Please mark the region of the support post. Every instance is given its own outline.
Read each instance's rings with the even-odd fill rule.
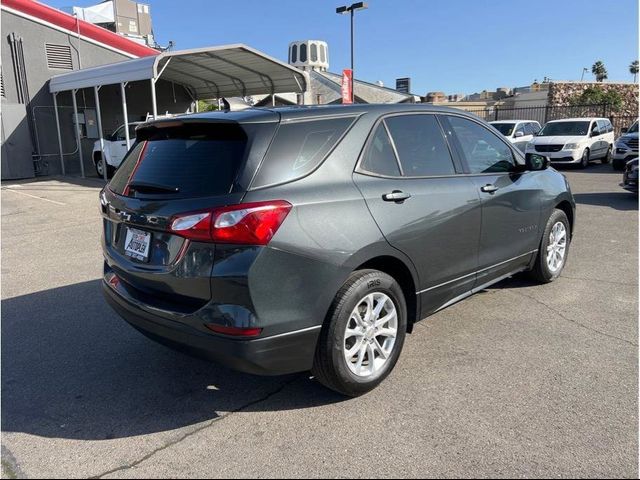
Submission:
[[[152,105],[152,109],[154,121],[157,117],[157,103],[156,96],[155,79],[151,79],[151,87]]]
[[[60,123],[58,109],[57,100],[57,96],[58,92],[52,93],[53,99],[54,111],[55,115],[57,132],[58,144],[59,148],[60,162],[62,175],[66,175],[64,161],[61,133]]]
[[[100,103],[99,96],[99,92],[100,86],[94,86],[94,92],[96,108],[97,118],[97,124],[99,132],[100,147],[102,164],[103,166],[103,178],[106,182],[108,177],[107,174],[108,166],[106,158],[104,152],[104,141],[102,124]]]
[[[127,103],[126,98],[126,92],[125,88],[128,82],[120,82],[122,101],[122,106],[124,119],[125,133],[126,142],[127,146],[127,150],[130,150],[131,144],[129,132],[128,111]]]
[[[83,155],[81,139],[80,125],[78,119],[78,113],[76,95],[77,90],[73,88],[72,93],[72,99],[73,105],[76,135],[76,138],[79,156],[81,170],[81,174],[82,178],[85,178]]]

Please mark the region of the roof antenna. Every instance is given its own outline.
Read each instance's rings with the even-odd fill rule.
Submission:
[[[234,97],[226,98],[222,98],[224,110],[228,112],[230,111],[239,111],[251,108],[251,105],[245,101],[243,97]]]

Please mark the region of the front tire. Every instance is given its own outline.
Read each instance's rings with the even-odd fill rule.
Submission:
[[[407,311],[405,299],[401,287],[391,276],[376,270],[361,270],[352,273],[337,293],[322,329],[316,350],[312,372],[316,379],[325,386],[346,396],[355,397],[362,395],[374,389],[389,375],[397,362],[404,344],[407,327]]]
[[[612,163],[612,166],[613,170],[620,171],[624,170],[625,162],[623,159],[614,159]]]
[[[566,263],[571,239],[571,235],[570,224],[564,211],[558,209],[554,209],[547,222],[536,258],[534,266],[530,273],[533,279],[541,283],[550,283],[559,277]]]
[[[584,151],[581,159],[580,168],[584,169],[588,167],[590,160],[590,152],[588,148],[587,147]]]

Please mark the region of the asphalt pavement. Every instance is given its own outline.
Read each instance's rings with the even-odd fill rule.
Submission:
[[[327,390],[305,374],[268,378],[245,375],[165,349],[132,330],[105,304],[100,291],[102,261],[99,243],[101,223],[98,211],[99,181],[61,178],[2,184],[2,366],[2,477],[274,477],[293,476],[369,478],[391,477],[638,477],[638,198],[618,187],[622,174],[595,163],[587,170],[566,170],[578,204],[575,236],[566,270],[558,281],[541,287],[518,275],[421,321],[409,337],[394,373],[373,393],[349,401]]]

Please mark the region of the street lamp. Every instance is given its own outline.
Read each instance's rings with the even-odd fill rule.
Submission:
[[[352,74],[351,81],[351,100],[354,104],[354,80],[355,76],[354,71],[354,12],[358,10],[368,9],[368,4],[365,2],[357,2],[347,6],[343,6],[336,8],[336,13],[344,15],[345,14],[350,14],[351,32],[351,70]]]

